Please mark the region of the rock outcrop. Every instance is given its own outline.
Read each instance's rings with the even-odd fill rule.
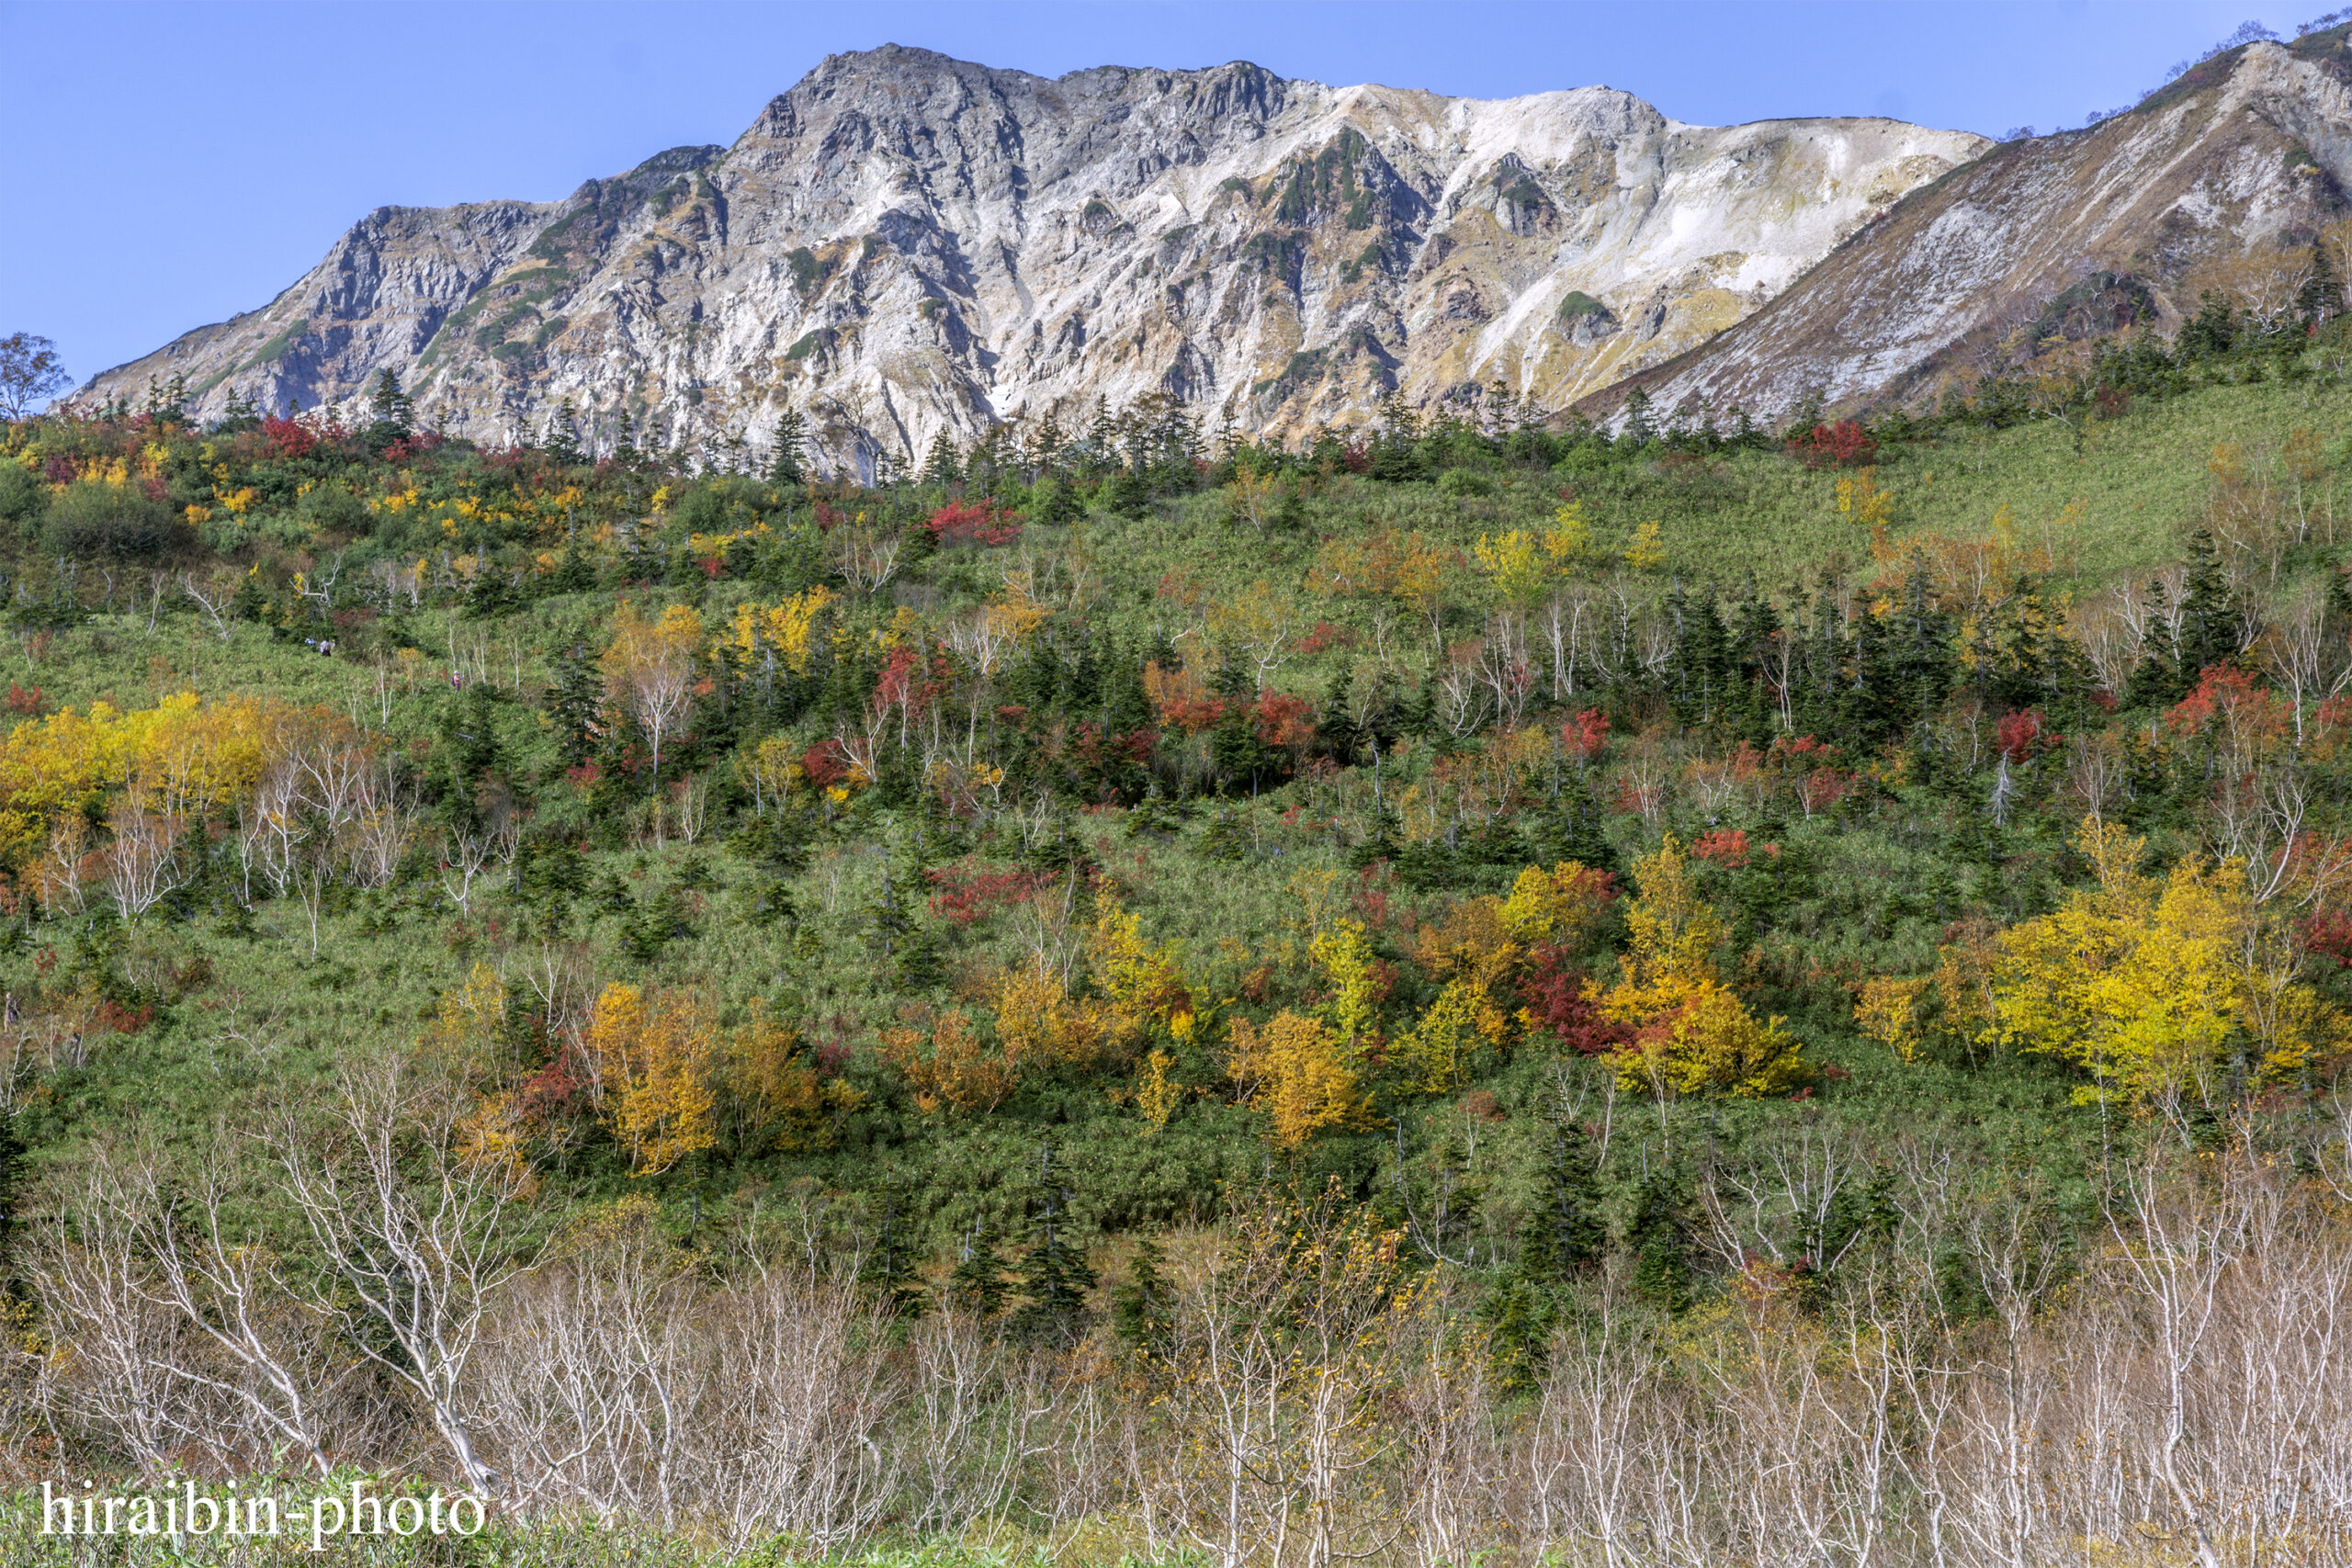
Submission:
[[[919,458],[942,431],[966,441],[992,423],[1168,394],[1218,422],[1283,436],[1315,422],[1359,417],[1393,389],[1421,406],[1495,383],[1548,411],[1713,338],[1777,298],[1850,234],[1988,148],[1983,138],[1871,118],[1773,121],[1720,130],[1679,124],[1629,94],[1598,86],[1494,102],[1286,80],[1246,62],[1192,72],[1100,68],[1049,80],[894,47],[830,59],[779,98],[731,146],[678,149],[557,202],[379,209],[273,303],[96,378],[76,397],[139,396],[151,377],[182,376],[206,415],[235,395],[270,408],[354,400],[383,367],[398,371],[426,417],[486,442],[535,434],[568,401],[592,447],[614,442],[627,421],[657,446],[741,437],[760,446],[785,404],[804,410],[822,461],[868,468],[878,455]]]

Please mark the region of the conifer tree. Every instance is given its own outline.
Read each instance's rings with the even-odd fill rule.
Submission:
[[[1629,393],[1623,409],[1624,418],[1618,437],[1620,443],[1637,447],[1645,446],[1656,439],[1657,434],[1651,414],[1651,400],[1645,389],[1637,386]]]
[[[897,1317],[920,1315],[924,1305],[917,1266],[919,1259],[896,1195],[886,1197],[874,1250],[868,1257],[863,1279],[873,1288],[886,1310]]]
[[[771,457],[765,478],[771,484],[797,486],[804,480],[803,453],[806,438],[805,418],[797,410],[787,405],[778,414],[771,444]]]
[[[1521,1226],[1517,1267],[1529,1280],[1557,1283],[1600,1258],[1607,1237],[1600,1213],[1600,1196],[1598,1166],[1591,1142],[1583,1130],[1555,1112],[1539,1178],[1539,1200]]]
[[[1702,592],[1694,603],[1677,581],[1668,592],[1667,611],[1675,631],[1674,648],[1666,671],[1669,701],[1679,719],[1690,724],[1710,724],[1718,716],[1730,670],[1729,639],[1711,591]]]
[[[405,438],[412,433],[413,423],[413,406],[393,370],[388,367],[379,370],[370,394],[371,437],[380,437],[380,445]]]
[[[921,477],[921,483],[944,489],[959,484],[963,479],[963,471],[958,462],[955,446],[947,433],[943,430],[934,439]]]
[[[1076,523],[1086,515],[1086,498],[1079,493],[1078,486],[1065,474],[1055,474],[1037,487],[1037,499],[1034,509],[1038,522],[1053,524]]]
[[[571,400],[566,398],[550,418],[541,444],[549,457],[561,467],[577,466],[583,458],[577,428],[577,412]]]
[[[915,922],[910,910],[903,876],[894,878],[892,866],[885,863],[878,894],[867,908],[869,935],[885,963],[892,960],[903,952],[915,931]]]
[[[1823,422],[1824,401],[1821,390],[1817,387],[1806,390],[1792,412],[1784,434],[1784,440],[1801,440],[1808,436]]]
[[[1098,396],[1096,407],[1084,437],[1085,459],[1088,466],[1098,469],[1112,467],[1119,462],[1118,441],[1121,422],[1110,413],[1105,397]]]
[[[2184,693],[2193,687],[2205,669],[2228,662],[2241,651],[2241,618],[2235,596],[2210,531],[2200,527],[2192,534],[2188,545],[2186,588],[2176,674],[2177,690]]]
[[[577,640],[556,657],[556,681],[548,689],[548,709],[567,766],[577,767],[588,761],[597,751],[605,684],[597,655]]]
[[[1022,1315],[1027,1325],[1075,1339],[1078,1315],[1096,1279],[1080,1248],[1073,1243],[1068,1204],[1073,1193],[1063,1185],[1053,1167],[1051,1142],[1041,1145],[1039,1180],[1033,1221],[1035,1243],[1023,1260],[1017,1284],[1029,1302]]]
[[[1060,475],[1068,445],[1068,435],[1050,408],[1033,432],[1023,456],[1024,463],[1031,472],[1033,482],[1038,479]]]
[[[2315,243],[2312,248],[2311,269],[2298,297],[2299,314],[2306,330],[2316,328],[2341,312],[2343,306],[2342,282],[2336,277],[2326,245]]]
[[[1161,1272],[1165,1256],[1156,1235],[1148,1234],[1140,1237],[1128,1268],[1127,1281],[1114,1292],[1112,1328],[1116,1339],[1138,1356],[1154,1357],[1163,1354],[1172,1327],[1171,1292]]]
[[[947,1280],[947,1297],[952,1306],[983,1318],[994,1318],[1003,1311],[1008,1284],[998,1249],[998,1239],[992,1224],[984,1214],[976,1218],[965,1239],[961,1258]]]
[[[1669,1312],[1681,1310],[1690,1301],[1689,1273],[1678,1194],[1664,1168],[1652,1168],[1645,1176],[1637,1192],[1635,1208],[1627,1240],[1635,1256],[1634,1287],[1637,1295]]]
[[[1586,771],[1578,770],[1565,773],[1553,794],[1529,810],[1527,823],[1530,858],[1538,864],[1555,864],[1566,859],[1614,874],[1622,872],[1622,862],[1605,831],[1606,815]]]

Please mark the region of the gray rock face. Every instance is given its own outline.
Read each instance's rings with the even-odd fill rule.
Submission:
[[[769,107],[731,147],[678,149],[559,201],[377,211],[273,303],[94,378],[80,398],[141,393],[151,376],[184,375],[207,415],[236,394],[269,406],[348,402],[385,367],[397,370],[427,416],[482,441],[535,433],[569,400],[591,446],[610,445],[627,420],[656,445],[742,436],[757,449],[786,404],[804,410],[826,466],[868,468],[879,454],[918,458],[943,431],[966,441],[997,421],[1085,418],[1094,403],[1168,395],[1244,429],[1286,435],[1316,422],[1357,418],[1393,389],[1426,406],[1470,384],[1494,385],[1552,411],[1746,319],[1905,194],[1981,154],[1984,139],[1877,119],[1776,121],[1721,130],[1681,125],[1627,94],[1599,86],[1495,102],[1285,80],[1245,62],[1190,73],[1099,68],[1049,80],[894,47],[830,59]]]
[[[1645,387],[1657,410],[1745,407],[1760,414],[1780,413],[1816,392],[1833,408],[1871,399],[1933,400],[1948,384],[1973,380],[2020,329],[2031,329],[2067,291],[2094,292],[2119,273],[2164,326],[2194,313],[2205,265],[2310,237],[2343,217],[2352,180],[2352,61],[2341,27],[2285,45],[2257,42],[2203,63],[2133,110],[2082,130],[2007,144],[1910,196],[1848,241],[1797,285],[1717,338],[1587,400],[1588,412],[1611,416],[1634,385]]]

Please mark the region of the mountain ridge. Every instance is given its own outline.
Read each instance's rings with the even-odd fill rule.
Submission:
[[[235,395],[268,406],[347,402],[387,367],[455,432],[492,440],[528,435],[568,400],[593,446],[617,440],[624,418],[667,446],[733,437],[758,444],[787,403],[807,414],[821,460],[868,473],[876,459],[914,460],[943,433],[965,441],[993,423],[1163,394],[1274,435],[1362,415],[1393,389],[1425,406],[1498,380],[1531,405],[1555,410],[1741,321],[1801,276],[1840,239],[1912,188],[1981,153],[1984,139],[1864,117],[1696,128],[1613,87],[1580,87],[1498,101],[1291,80],[1244,61],[1190,72],[1101,65],[1051,79],[893,46],[828,58],[766,106],[729,146],[674,148],[558,200],[374,209],[274,301],[95,378],[76,397],[135,396],[149,376],[183,375],[204,413]]]
[[[2127,277],[2146,300],[2137,318],[2169,331],[2188,317],[2216,266],[2340,221],[2352,183],[2352,28],[2338,27],[2284,44],[2256,40],[2204,61],[2133,107],[2083,129],[2003,144],[1915,189],[1847,237],[1800,283],[1720,335],[1579,400],[1581,411],[1611,419],[1637,386],[1661,409],[1789,408],[1815,396],[1832,408],[1926,400],[2005,360],[1999,344],[2065,296],[2103,276]]]

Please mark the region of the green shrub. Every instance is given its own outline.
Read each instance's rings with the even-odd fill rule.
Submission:
[[[140,489],[85,479],[69,486],[50,506],[43,536],[45,548],[51,553],[82,559],[153,561],[165,558],[187,547],[190,532],[183,518],[166,502],[147,497]]]
[[[339,486],[326,485],[313,490],[303,498],[300,510],[304,524],[310,528],[355,536],[372,532],[373,515],[360,499]]]
[[[1437,487],[1440,494],[1452,498],[1487,497],[1494,491],[1492,482],[1486,477],[1467,469],[1458,468],[1446,469],[1438,477]]]
[[[0,462],[0,521],[24,524],[37,518],[44,508],[47,499],[43,487],[32,472],[16,462]]]

